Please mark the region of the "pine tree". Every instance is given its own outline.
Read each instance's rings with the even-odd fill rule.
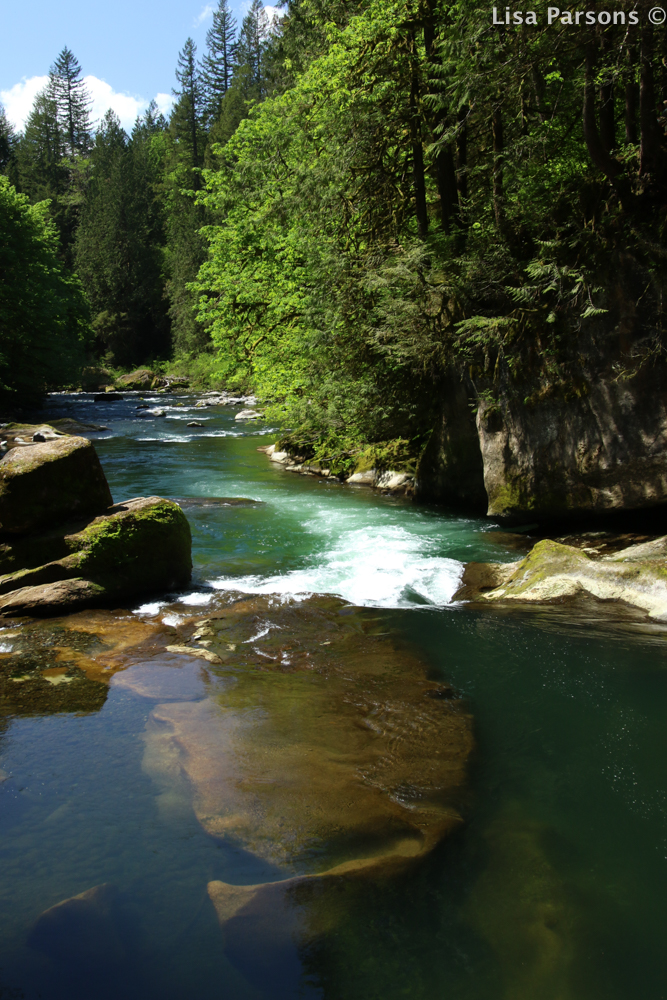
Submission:
[[[76,238],[76,269],[81,278],[94,313],[93,325],[101,348],[119,364],[132,365],[166,354],[169,347],[169,326],[163,289],[163,260],[164,230],[163,207],[157,196],[162,180],[162,163],[155,109],[151,108],[146,116],[138,121],[129,140],[113,111],[107,112],[100,125],[90,157],[92,172]]]
[[[65,140],[65,149],[68,156],[73,158],[78,154],[86,153],[90,147],[91,140],[90,133],[91,126],[90,111],[91,100],[81,76],[81,68],[76,58],[68,48],[64,47],[50,70],[50,77],[57,108],[58,121]]]
[[[204,57],[202,78],[206,91],[207,112],[209,119],[215,120],[219,114],[221,100],[226,94],[231,83],[235,59],[237,23],[230,10],[228,0],[219,0],[218,7],[213,16],[213,23],[206,36],[208,51]]]
[[[176,76],[180,86],[179,90],[174,89],[173,93],[178,99],[172,113],[171,123],[173,132],[180,149],[185,149],[186,155],[180,155],[181,162],[189,161],[188,166],[196,168],[202,166],[204,146],[203,121],[204,113],[204,92],[196,55],[196,46],[192,39],[188,38],[178,57]]]
[[[242,87],[248,98],[259,100],[266,96],[265,59],[270,31],[269,21],[261,0],[252,0],[251,7],[243,21],[237,48],[237,65],[235,75],[241,79]]]
[[[49,199],[55,200],[65,192],[67,176],[63,163],[64,149],[63,137],[58,121],[57,106],[52,81],[45,88],[37,94],[17,150],[20,186],[33,202]]]

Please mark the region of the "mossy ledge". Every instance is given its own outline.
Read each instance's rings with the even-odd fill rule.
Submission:
[[[548,539],[540,540],[523,560],[510,564],[494,564],[470,563],[465,568],[461,588],[455,598],[492,601],[553,602],[585,593],[601,600],[621,601],[644,610],[653,618],[667,621],[667,535],[659,538],[626,547],[610,555],[600,554],[593,545],[583,549]]]
[[[10,615],[50,613],[101,604],[111,599],[123,599],[143,593],[169,590],[185,585],[191,576],[191,535],[188,521],[178,504],[160,497],[134,499],[111,507],[105,513],[84,524],[63,526],[60,532],[51,532],[43,538],[31,539],[32,553],[38,552],[42,541],[45,553],[53,553],[55,547],[66,553],[59,558],[2,575],[0,579],[0,615]]]

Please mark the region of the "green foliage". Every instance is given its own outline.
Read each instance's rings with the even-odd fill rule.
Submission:
[[[354,453],[353,443],[409,439],[411,457],[431,425],[448,368],[465,375],[479,399],[516,391],[526,398],[553,391],[579,393],[613,355],[607,331],[632,326],[630,355],[619,369],[625,378],[662,351],[664,259],[667,147],[656,131],[658,105],[649,75],[659,73],[662,46],[621,26],[579,30],[546,25],[546,5],[539,5],[540,28],[490,26],[489,12],[470,4],[370,0],[361,6],[304,0],[292,4],[267,57],[272,94],[220,138],[200,201],[212,222],[205,230],[211,250],[192,289],[200,296],[200,320],[211,331],[220,378],[253,389],[269,403],[268,416],[299,429],[291,434],[320,458],[318,443],[335,439],[340,452]],[[642,44],[644,119],[632,110],[633,93],[639,101],[637,58]],[[637,143],[640,123],[652,160],[642,166]],[[619,112],[625,110],[626,143],[620,139]]]
[[[12,180],[11,174],[15,173],[14,167],[15,163],[15,154],[17,138],[14,128],[8,118],[4,107],[0,103],[0,173],[9,175]]]
[[[62,113],[62,81],[40,95],[15,154],[22,186],[32,199],[49,196],[66,244],[78,223],[76,260],[93,306],[100,350],[129,365],[166,355],[170,336],[179,370],[190,368],[205,383],[259,392],[270,419],[290,428],[315,455],[349,468],[360,459],[408,468],[429,432],[452,369],[479,401],[514,393],[529,401],[551,392],[583,394],[605,365],[623,379],[664,358],[664,309],[667,146],[659,87],[667,54],[667,36],[623,24],[547,25],[547,4],[538,0],[536,25],[492,25],[489,11],[467,0],[291,0],[279,25],[270,26],[260,0],[253,0],[237,39],[227,0],[219,0],[201,71],[191,38],[179,54],[177,99],[168,124],[154,117],[131,136],[98,136],[89,161],[84,140],[74,142]],[[72,56],[57,78],[77,85],[77,65]]]
[[[164,213],[158,197],[164,152],[163,134],[151,107],[143,121],[138,122],[129,141],[113,111],[108,112],[99,128],[90,158],[91,174],[76,240],[76,264],[93,310],[95,331],[102,350],[113,364],[136,365],[147,358],[169,353],[169,334],[165,303],[162,294],[163,270]]]
[[[0,286],[0,397],[5,405],[35,401],[50,388],[59,388],[76,383],[90,337],[89,313],[79,280],[68,273],[58,258],[58,234],[49,217],[47,204],[30,205],[26,196],[18,194],[7,178],[0,177],[0,273],[4,277]]]

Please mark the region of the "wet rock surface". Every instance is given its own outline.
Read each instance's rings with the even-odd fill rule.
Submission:
[[[283,451],[277,451],[275,445],[258,447],[258,451],[265,453],[269,458],[271,462],[281,465],[288,471],[304,475],[313,476],[341,481],[353,486],[368,486],[384,492],[408,495],[413,495],[415,482],[413,476],[407,473],[390,470],[378,470],[374,468],[354,473],[343,480],[339,476],[332,474],[331,470],[302,456]]]
[[[85,437],[63,436],[22,448],[12,448],[0,462],[0,531],[4,534],[23,534],[37,530],[74,516],[101,511],[112,504],[110,491],[93,445]]]
[[[209,675],[209,693],[204,699],[155,707],[148,726],[145,768],[160,783],[168,784],[176,761],[194,789],[193,809],[210,835],[235,839],[247,850],[288,871],[323,872],[345,862],[366,858],[370,867],[399,866],[426,853],[461,822],[459,807],[472,740],[470,716],[450,688],[427,681],[422,665],[382,636],[375,636],[364,615],[331,598],[315,598],[288,607],[263,597],[240,601],[199,622],[188,640],[166,646],[171,653],[198,658]]]
[[[46,955],[56,966],[75,963],[97,970],[116,966],[124,961],[127,953],[122,931],[124,923],[119,914],[119,892],[113,885],[101,884],[57,904],[40,914],[28,937],[28,946]]]
[[[518,563],[502,564],[469,563],[465,568],[461,588],[454,598],[461,600],[544,602],[569,598],[585,593],[601,600],[622,601],[646,611],[652,618],[667,619],[667,536],[629,545],[602,538],[596,547],[594,538],[576,540],[577,546],[547,539],[540,540],[525,558]]]
[[[179,505],[162,497],[137,498],[112,506],[103,514],[84,524],[68,525],[18,545],[4,544],[0,565],[14,564],[22,568],[0,577],[0,613],[7,615],[33,614],[58,608],[77,608],[113,598],[126,598],[141,593],[180,587],[188,582],[191,572],[191,540],[189,524]]]

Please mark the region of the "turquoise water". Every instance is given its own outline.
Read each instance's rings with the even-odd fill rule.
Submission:
[[[476,609],[452,604],[463,561],[518,558],[494,526],[407,501],[287,473],[255,450],[274,437],[233,419],[238,408],[168,407],[165,418],[137,417],[138,399],[95,405],[88,398],[54,397],[42,417],[73,416],[106,424],[110,429],[93,435],[116,501],[139,495],[250,498],[252,505],[189,507],[195,568],[191,589],[180,595],[158,595],[127,610],[141,620],[158,620],[208,606],[225,590],[292,595],[323,591],[375,609],[387,630],[419,652],[433,675],[447,680],[463,693],[475,717],[477,742],[464,828],[413,872],[386,884],[371,886],[336,933],[269,975],[246,978],[226,959],[205,884],[211,879],[247,885],[277,877],[268,864],[207,836],[189,809],[159,811],[155,784],[142,769],[143,737],[151,702],[114,685],[97,712],[6,718],[0,727],[0,849],[0,998],[272,998],[288,997],[495,1000],[657,1000],[667,994],[664,901],[667,896],[667,662],[664,630],[625,608],[593,602],[529,610]],[[98,976],[64,957],[55,967],[25,943],[31,926],[43,909],[103,882],[119,887],[126,961]],[[193,418],[206,423],[202,429],[184,426]]]

